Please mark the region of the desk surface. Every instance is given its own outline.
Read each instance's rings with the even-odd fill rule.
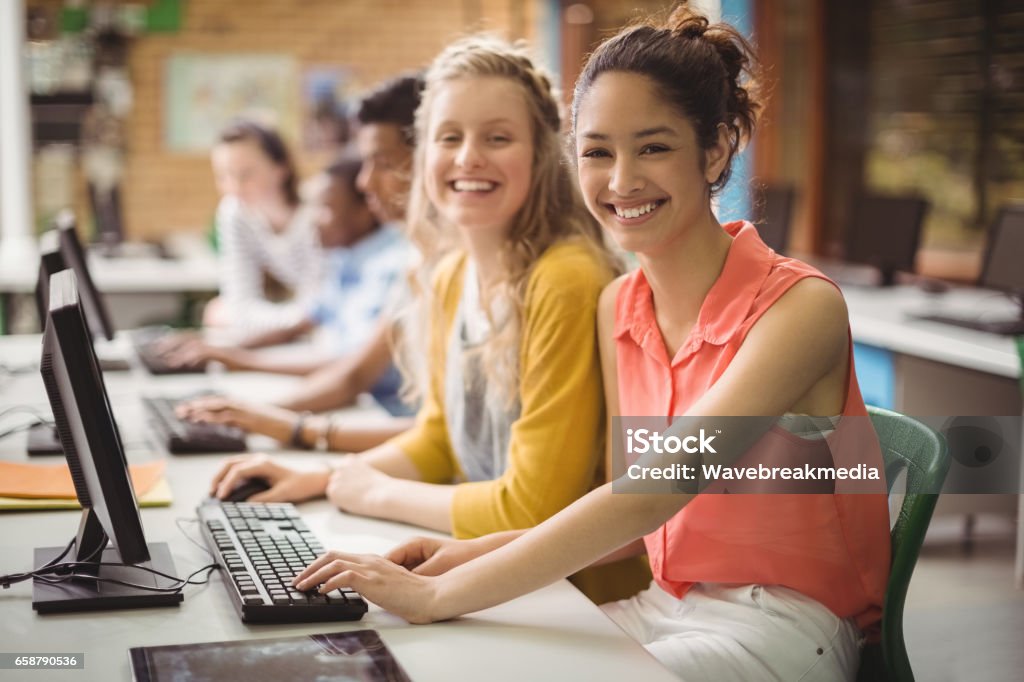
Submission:
[[[0,649],[7,652],[85,652],[86,670],[47,671],[39,680],[130,679],[127,651],[129,647],[278,636],[366,628],[376,628],[413,680],[569,680],[676,679],[643,649],[620,630],[568,582],[562,581],[507,604],[445,623],[415,627],[373,606],[364,619],[355,623],[249,626],[241,624],[222,585],[190,586],[179,608],[38,616],[31,608],[31,583],[20,583],[0,592]],[[150,377],[137,373],[107,373],[106,381],[110,398],[125,440],[129,462],[168,457],[147,441],[139,393],[172,393],[201,387],[214,379],[223,390],[259,396],[258,386],[267,387],[266,399],[286,385],[246,374],[207,377]],[[192,517],[222,456],[169,457],[168,476],[175,497],[172,507],[141,510],[148,541],[169,543],[179,576],[208,563],[208,556],[177,529],[175,519]],[[79,512],[0,513],[0,574],[29,569],[33,546],[63,546],[76,532]],[[361,552],[381,552],[422,529],[341,514],[323,500],[299,506],[310,526],[328,546]],[[15,404],[33,404],[47,409],[42,384],[36,372],[0,378],[0,409]],[[38,337],[0,337],[0,356],[10,365],[25,364],[38,356]],[[0,440],[0,459],[25,461],[23,434]],[[297,462],[312,464],[317,458],[307,454],[291,453]],[[199,538],[195,523],[182,523],[192,538]],[[210,582],[220,582],[221,576],[214,573]]]
[[[1007,318],[1019,314],[1019,308],[999,292],[969,288],[956,288],[940,294],[931,294],[913,286],[874,287],[842,286],[849,310],[852,334],[855,341],[947,364],[1011,378],[1020,377],[1020,361],[1012,338],[939,323],[914,319],[913,314],[946,314],[971,318]]]
[[[88,256],[90,273],[101,292],[108,293],[213,292],[219,289],[218,264],[216,256],[208,245],[196,239],[181,239],[170,251],[177,257],[165,259],[153,256],[132,256],[105,258],[90,250]],[[38,262],[24,262],[18,267],[6,268],[0,272],[0,293],[11,293],[22,294],[34,291],[38,272]]]

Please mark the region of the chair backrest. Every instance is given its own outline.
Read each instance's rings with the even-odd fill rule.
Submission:
[[[881,649],[869,647],[865,650],[858,679],[910,681],[914,679],[906,649],[902,628],[904,604],[910,580],[938,495],[932,491],[941,490],[950,464],[945,438],[925,425],[907,416],[885,409],[869,406],[868,412],[879,438],[890,494],[893,483],[902,472],[906,471],[906,494],[891,533],[892,564],[883,607]]]

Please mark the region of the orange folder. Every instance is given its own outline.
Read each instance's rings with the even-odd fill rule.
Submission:
[[[12,462],[0,462],[0,497],[23,498],[52,498],[75,499],[76,495],[69,468],[66,463],[54,465]],[[136,496],[141,497],[153,488],[163,476],[166,463],[162,459],[142,464],[128,465]]]

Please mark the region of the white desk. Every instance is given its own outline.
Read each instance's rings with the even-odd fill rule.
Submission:
[[[108,304],[119,328],[138,326],[141,320],[135,318],[147,312],[175,312],[174,305],[180,295],[206,295],[215,293],[219,290],[218,265],[216,255],[208,245],[196,239],[179,239],[169,250],[173,258],[162,259],[154,256],[132,256],[105,258],[92,251],[88,253],[89,270],[98,289],[111,299]],[[12,304],[17,297],[19,301],[34,291],[38,273],[38,262],[23,262],[19,267],[7,268],[0,272],[0,303],[6,317],[10,318],[17,307]]]
[[[240,622],[222,585],[189,586],[181,607],[41,616],[31,609],[31,583],[20,583],[0,593],[0,649],[7,652],[85,652],[85,673],[79,670],[47,671],[31,678],[43,680],[117,680],[130,678],[127,651],[129,647],[290,635],[368,628],[377,630],[413,680],[613,680],[636,679],[655,681],[676,679],[565,580],[509,603],[453,621],[415,627],[375,607],[358,623],[248,626]],[[175,497],[173,507],[141,510],[148,541],[169,543],[179,576],[208,563],[209,556],[187,540],[175,526],[175,518],[192,517],[221,456],[169,457],[168,475]],[[0,574],[29,569],[34,546],[62,546],[76,533],[79,512],[0,513]],[[129,462],[167,456],[146,443],[139,393],[181,390],[204,382],[196,377],[145,377],[140,374],[107,373],[106,381],[113,408],[126,440]],[[328,546],[356,551],[383,551],[395,543],[423,531],[411,527],[345,515],[322,501],[299,506],[310,526]],[[0,409],[12,404],[45,403],[41,379],[35,373],[18,375],[0,384]],[[13,364],[25,362],[38,356],[38,337],[0,337],[0,356]],[[252,375],[230,375],[216,378],[223,389],[243,391],[250,397],[265,378]],[[0,459],[25,460],[23,435],[0,440]],[[0,671],[0,679],[14,679],[14,671]],[[184,524],[198,538],[196,524]],[[222,576],[214,574],[210,582],[219,583]],[[293,453],[298,460],[312,456]]]
[[[894,352],[895,410],[912,415],[1018,415],[1022,413],[1021,393],[1018,383],[1021,373],[1020,361],[1013,338],[913,318],[913,314],[946,314],[968,317],[1001,319],[1019,315],[1019,308],[1000,293],[970,288],[957,288],[941,294],[930,294],[914,286],[876,287],[843,286],[854,341]],[[936,513],[1013,512],[1013,495],[951,495],[940,498]],[[1015,574],[1018,587],[1024,588],[1024,495],[1017,495],[1017,554]],[[1024,491],[1024,469],[1022,465],[1020,486]]]
[[[965,288],[953,289],[943,294],[931,294],[913,286],[877,287],[862,287],[844,286],[843,291],[849,310],[852,331],[855,341],[887,349],[891,351],[1011,379],[1020,377],[1020,363],[1012,338],[939,323],[914,319],[913,314],[937,314],[942,313],[967,317],[1014,317],[1020,309],[998,292]]]
[[[130,255],[106,258],[89,248],[87,258],[91,274],[99,288],[106,293],[151,293],[216,291],[219,285],[216,253],[201,238],[185,236],[170,243],[168,250],[170,258],[161,258],[151,255]],[[0,292],[11,293],[30,293],[34,291],[38,270],[38,262],[23,262],[19,267],[7,269],[0,273]]]

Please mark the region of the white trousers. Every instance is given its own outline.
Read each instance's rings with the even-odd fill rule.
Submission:
[[[632,598],[606,604],[601,607],[607,615],[682,679],[687,681],[778,680],[788,682],[853,681],[857,674],[862,636],[852,619],[841,619],[820,603],[793,590],[777,586],[696,584],[679,600],[653,582],[651,587]]]

